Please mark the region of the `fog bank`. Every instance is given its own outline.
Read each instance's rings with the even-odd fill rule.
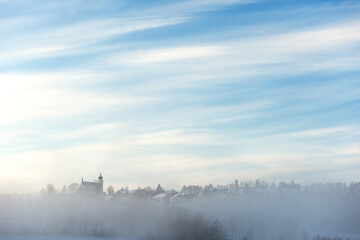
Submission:
[[[201,197],[192,199],[180,199],[172,201],[157,201],[152,199],[122,198],[114,196],[110,199],[103,196],[86,196],[75,194],[44,195],[37,198],[33,198],[20,195],[0,195],[0,233],[1,239],[17,240],[30,239],[34,236],[52,236],[55,240],[57,236],[70,236],[82,240],[86,237],[128,239],[249,239],[258,240],[277,239],[313,239],[317,236],[340,237],[348,237],[352,239],[360,239],[360,207],[358,199],[338,196],[307,194],[303,192],[294,192],[290,193],[245,193],[238,195]]]

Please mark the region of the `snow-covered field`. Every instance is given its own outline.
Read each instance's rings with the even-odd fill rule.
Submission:
[[[357,200],[344,198],[298,194],[294,195],[278,194],[244,194],[244,195],[224,197],[208,197],[177,201],[169,203],[140,199],[114,199],[110,200],[89,198],[76,196],[57,196],[42,198],[36,200],[20,199],[13,197],[0,197],[0,240],[104,240],[111,240],[160,239],[164,240],[177,239],[196,239],[199,234],[212,236],[225,234],[229,240],[247,238],[252,240],[283,239],[301,240],[315,238],[318,234],[322,237],[348,237],[356,240],[360,239],[360,206]],[[211,239],[226,239],[220,237]]]
[[[18,236],[0,236],[0,239],[3,240],[135,240],[137,239],[121,238],[101,238],[97,237],[81,236],[62,236],[56,235],[58,236],[52,235],[22,235]]]

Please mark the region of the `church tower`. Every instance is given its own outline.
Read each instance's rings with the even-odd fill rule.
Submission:
[[[99,193],[102,194],[103,192],[103,178],[101,174],[100,172],[99,178],[98,176],[99,181],[98,185],[99,183],[98,187],[99,185]]]

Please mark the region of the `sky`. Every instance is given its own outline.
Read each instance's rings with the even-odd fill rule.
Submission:
[[[50,182],[59,190],[70,183],[96,179],[100,172],[104,177],[104,184],[130,188],[161,185],[168,189],[190,184],[226,184],[236,180],[294,181],[301,183],[359,181],[360,163],[360,3],[356,1],[228,0],[176,0],[66,1],[0,0],[0,192],[38,192]]]

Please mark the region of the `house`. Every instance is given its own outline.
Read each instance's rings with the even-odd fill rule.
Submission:
[[[182,192],[178,193],[171,197],[170,200],[174,201],[175,200],[186,199],[190,199],[190,195],[186,193],[180,193]]]
[[[151,199],[158,201],[168,201],[169,199],[169,195],[164,193],[161,193],[156,195]]]
[[[97,181],[93,182],[85,181],[82,179],[81,178],[81,183],[79,187],[79,192],[81,193],[90,194],[99,195],[103,194],[103,178],[101,174],[100,172],[100,174]]]

